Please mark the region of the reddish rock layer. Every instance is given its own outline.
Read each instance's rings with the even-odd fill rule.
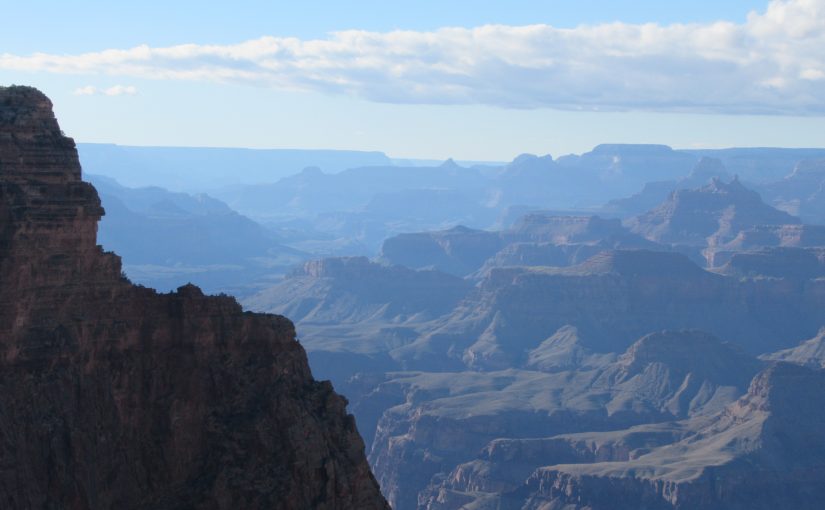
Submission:
[[[72,139],[62,136],[47,97],[30,87],[0,88],[0,508],[138,509],[309,508],[388,509],[368,466],[353,418],[346,414],[345,402],[327,382],[314,381],[290,321],[280,316],[245,313],[231,297],[206,297],[193,285],[165,295],[131,284],[121,276],[120,259],[96,245],[96,226],[103,212],[95,188],[80,180],[80,167]]]

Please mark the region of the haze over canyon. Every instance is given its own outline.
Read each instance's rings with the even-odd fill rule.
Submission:
[[[378,152],[164,148],[79,144],[61,133],[48,98],[31,87],[4,87],[0,89],[0,248],[3,382],[0,386],[0,498],[8,508],[184,508],[605,509],[820,509],[825,492],[825,149],[744,148],[675,150],[667,146],[604,144],[578,156],[520,155],[509,162],[397,160]]]

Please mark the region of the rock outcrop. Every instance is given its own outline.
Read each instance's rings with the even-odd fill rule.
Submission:
[[[243,302],[252,309],[287,315],[297,322],[338,325],[352,323],[363,323],[377,319],[399,323],[408,320],[421,320],[442,315],[451,311],[471,288],[469,283],[455,276],[432,270],[417,271],[401,266],[386,266],[372,262],[364,257],[341,257],[309,261],[291,273],[279,284],[259,293]]]
[[[825,493],[821,460],[825,452],[825,442],[818,431],[824,424],[823,407],[825,372],[781,363],[769,366],[756,375],[743,395],[713,415],[607,431],[565,434],[545,438],[497,439],[485,446],[477,457],[458,466],[419,495],[419,509],[440,510],[467,508],[496,508],[590,510],[626,510],[642,508],[661,510],[700,510],[794,508],[810,510],[819,508]]]
[[[120,258],[96,245],[97,222],[104,212],[94,188],[83,181],[74,142],[61,133],[47,97],[31,87],[0,88],[0,471],[0,506],[5,508],[142,509],[315,508],[322,509],[388,509],[367,464],[353,417],[346,415],[345,402],[327,382],[314,381],[290,320],[279,316],[245,313],[232,297],[207,297],[191,285],[167,295],[133,285],[121,275]]]
[[[798,346],[762,356],[763,359],[789,362],[815,368],[825,368],[825,326],[819,330],[816,336],[803,342]]]
[[[492,370],[522,366],[532,351],[563,327],[569,325],[577,328],[584,346],[598,352],[621,352],[638,338],[652,331],[667,329],[700,329],[739,344],[755,355],[796,345],[801,339],[813,336],[825,320],[822,304],[825,279],[799,280],[730,277],[705,271],[681,254],[640,250],[605,251],[575,266],[557,268],[539,267],[494,268],[459,304],[447,319],[429,325],[415,341],[393,350],[391,355],[413,369],[432,370],[455,370],[456,362],[475,369]]]
[[[699,188],[709,183],[714,178],[729,180],[728,173],[724,165],[719,159],[710,157],[702,157],[696,164],[688,175],[672,181],[656,181],[646,183],[641,191],[629,197],[610,201],[603,208],[604,212],[626,216],[637,215],[648,211],[667,199],[672,192],[679,190]]]
[[[555,244],[568,244],[592,242],[597,242],[613,238],[624,238],[643,243],[644,240],[632,234],[623,227],[618,219],[604,219],[597,216],[560,216],[537,213],[529,213],[524,216],[505,233],[507,237],[518,241],[551,242]]]
[[[413,268],[434,268],[460,276],[468,276],[473,279],[481,278],[494,267],[525,265],[567,266],[581,262],[604,250],[615,249],[654,249],[667,250],[667,247],[648,240],[637,234],[632,233],[617,219],[606,219],[595,216],[572,216],[541,212],[533,212],[524,215],[510,228],[500,231],[476,230],[460,226],[443,231],[400,234],[384,241],[381,257],[384,261]]]
[[[720,273],[732,276],[756,278],[760,277],[783,278],[797,281],[812,280],[825,277],[825,248],[792,248],[778,247],[749,252],[734,253],[724,265],[715,270]]]
[[[716,413],[744,393],[761,366],[756,359],[709,335],[696,331],[668,331],[648,335],[638,340],[619,358],[590,359],[589,366],[547,373],[513,369],[492,372],[424,373],[396,373],[376,387],[371,398],[383,405],[395,401],[378,422],[370,456],[371,462],[393,507],[399,510],[422,507],[422,497],[440,486],[440,478],[449,473],[447,480],[460,479],[476,468],[464,465],[496,438],[524,439],[576,432],[620,430],[635,425],[666,422]],[[528,448],[505,460],[514,470],[510,477],[522,473],[525,466],[532,466],[522,479],[534,469],[547,464],[537,464],[537,459],[554,459],[580,456],[590,462],[607,457],[607,446],[596,455],[591,447],[558,443],[535,459]],[[499,465],[502,459],[489,459],[487,466],[507,477],[507,468]],[[477,489],[465,484],[462,490],[471,492]],[[494,481],[488,491],[499,492]],[[618,460],[627,460],[617,452],[623,447],[616,446]],[[446,487],[461,485],[449,482]]]
[[[498,232],[481,231],[459,226],[445,231],[401,234],[384,241],[381,252],[381,258],[388,263],[406,266],[414,269],[432,268],[459,276],[464,276],[476,270],[490,257],[505,245]]]
[[[757,226],[740,231],[736,237],[727,242],[707,247],[703,252],[708,267],[722,267],[739,253],[757,251],[767,248],[825,248],[825,226],[818,225],[790,224],[788,225],[765,225]]]
[[[648,212],[631,219],[628,223],[632,230],[654,241],[668,244],[702,246],[723,244],[734,238],[743,230],[761,225],[780,225],[800,223],[800,219],[763,203],[759,194],[747,188],[736,178],[727,183],[714,178],[711,183],[699,189],[674,191],[663,203]]]
[[[807,223],[813,223],[822,224],[825,220],[825,161],[820,154],[818,159],[811,159],[799,161],[791,173],[780,180],[761,186],[760,191],[765,199],[778,208],[799,216]]]
[[[766,369],[754,378],[746,394],[688,437],[626,462],[614,462],[550,466],[536,470],[527,480],[523,488],[510,494],[525,509],[552,508],[606,510],[654,509],[733,510],[783,508],[820,509],[825,493],[825,475],[821,460],[825,454],[825,442],[820,431],[825,424],[825,393],[821,390],[825,382],[825,371],[779,363]]]

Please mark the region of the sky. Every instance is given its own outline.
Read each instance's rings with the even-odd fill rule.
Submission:
[[[33,84],[52,97],[62,129],[78,141],[139,145],[380,150],[393,157],[505,161],[523,152],[559,155],[584,152],[599,143],[662,143],[681,148],[744,146],[825,147],[825,0],[629,1],[616,0],[404,1],[330,1],[140,2],[29,1],[3,3],[4,26],[0,36],[0,84]]]

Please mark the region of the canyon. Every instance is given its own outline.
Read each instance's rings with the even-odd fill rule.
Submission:
[[[626,219],[532,211],[500,231],[457,227],[445,230],[402,234],[387,239],[377,258],[328,258],[303,264],[279,283],[243,301],[254,309],[293,314],[314,368],[347,395],[367,444],[370,462],[385,495],[395,509],[572,509],[655,508],[660,509],[817,508],[824,497],[821,468],[820,408],[808,409],[821,399],[822,327],[825,322],[821,229],[770,205],[735,178],[712,177],[698,188],[673,190],[649,210]],[[701,171],[722,170],[722,164],[704,159]]]
[[[825,235],[819,221],[823,152],[812,149],[676,151],[664,146],[602,145],[580,156],[520,156],[507,165],[388,166],[388,161],[329,173],[310,167],[272,183],[221,190],[218,197],[152,187],[128,188],[101,174],[89,177],[101,193],[83,181],[74,142],[60,132],[47,98],[31,88],[0,88],[2,231],[3,372],[0,391],[3,463],[0,496],[10,507],[137,508],[290,508],[501,509],[658,509],[819,508],[825,484],[822,404],[825,310]],[[202,279],[212,291],[237,290],[241,299],[207,295],[188,281]],[[163,293],[129,282],[131,276],[173,292]],[[125,266],[110,249],[127,253]]]

